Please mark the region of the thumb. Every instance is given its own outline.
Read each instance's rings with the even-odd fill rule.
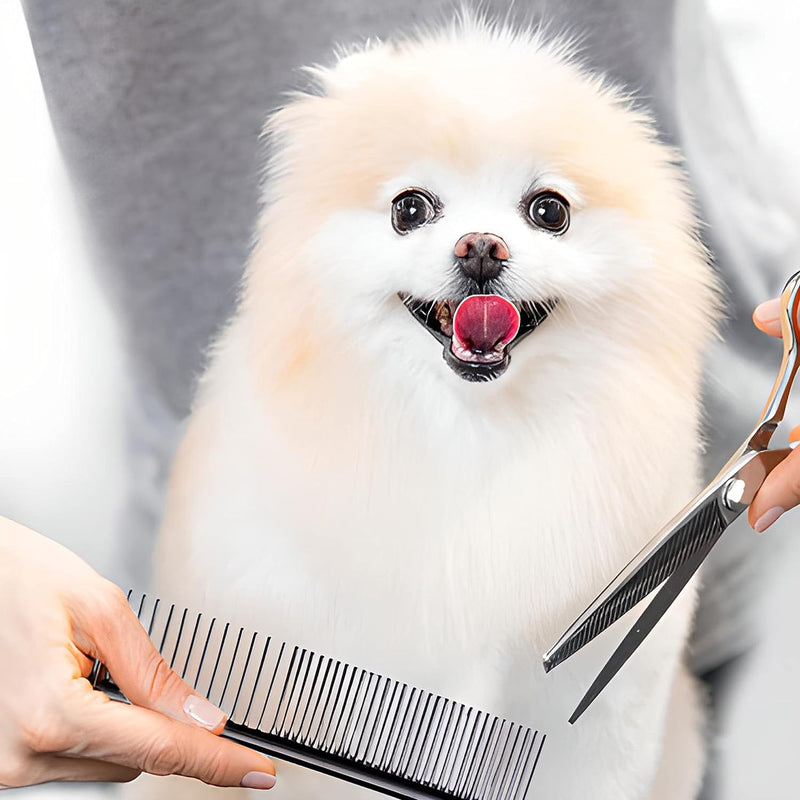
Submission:
[[[753,322],[759,330],[777,338],[781,338],[780,309],[780,298],[774,298],[758,305],[753,313]]]
[[[77,630],[73,630],[73,635],[78,646],[102,661],[117,684],[132,704],[153,710],[180,722],[189,723],[217,733],[222,732],[227,717],[220,709],[198,694],[171,669],[155,647],[121,591],[115,588],[111,599],[103,605],[103,611],[97,613],[97,605],[93,606],[93,616],[89,618],[75,614]]]
[[[777,520],[782,514],[800,503],[800,447],[793,451],[779,464],[769,474],[750,505],[748,512],[749,523],[759,533],[763,532]],[[795,428],[790,435],[790,441],[797,442],[800,438],[800,428]]]
[[[94,691],[90,702],[93,708],[81,714],[81,756],[116,764],[157,775],[181,775],[196,778],[212,785],[231,787],[236,786],[259,789],[269,789],[276,783],[273,763],[265,756],[193,726],[182,724],[147,709],[115,702]]]

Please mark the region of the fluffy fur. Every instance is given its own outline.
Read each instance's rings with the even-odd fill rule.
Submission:
[[[174,470],[156,564],[158,592],[289,640],[536,726],[548,734],[532,796],[568,800],[690,800],[697,793],[703,766],[702,713],[695,686],[681,661],[695,598],[687,590],[609,688],[574,728],[566,719],[620,634],[617,627],[547,676],[541,670],[541,652],[698,486],[697,426],[701,352],[714,327],[715,281],[696,237],[693,208],[676,154],[658,141],[649,118],[615,88],[578,66],[564,44],[463,19],[446,30],[391,44],[372,44],[314,72],[320,94],[299,94],[270,121],[275,149],[268,176],[268,199],[236,314],[217,344]],[[471,230],[501,235],[512,253],[499,290],[513,299],[559,298],[554,313],[515,348],[507,372],[488,384],[463,381],[445,364],[441,347],[407,311],[397,292],[428,299],[446,296],[454,284],[453,243]],[[444,202],[441,220],[400,237],[390,225],[390,200],[406,186],[428,187]],[[520,214],[519,201],[530,186],[556,189],[570,201],[571,228],[561,237],[533,228]],[[353,797],[362,790],[282,766],[275,794],[284,798]]]

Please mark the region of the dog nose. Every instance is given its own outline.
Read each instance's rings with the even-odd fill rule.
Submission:
[[[502,270],[510,256],[508,248],[503,239],[491,233],[473,233],[464,234],[455,244],[454,253],[463,273],[480,285],[498,276]]]

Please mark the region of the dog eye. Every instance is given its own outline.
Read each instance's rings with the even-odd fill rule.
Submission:
[[[536,226],[557,234],[562,234],[568,229],[570,221],[569,204],[564,198],[554,192],[542,192],[534,196],[527,204],[526,213],[529,220]]]
[[[406,189],[394,198],[392,202],[391,221],[396,232],[403,235],[434,220],[441,209],[438,200],[427,192],[419,189]]]

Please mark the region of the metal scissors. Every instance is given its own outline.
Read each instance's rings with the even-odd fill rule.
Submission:
[[[783,418],[792,383],[799,366],[798,343],[800,339],[800,271],[789,279],[781,295],[780,319],[784,351],[778,376],[762,414],[750,436],[736,451],[714,479],[650,540],[542,657],[546,673],[571,656],[612,624],[663,583],[661,588],[619,645],[588,690],[568,721],[575,722],[636,650],[696,572],[728,526],[747,508],[768,475],[791,452],[792,448],[769,450],[768,446],[773,433]]]

